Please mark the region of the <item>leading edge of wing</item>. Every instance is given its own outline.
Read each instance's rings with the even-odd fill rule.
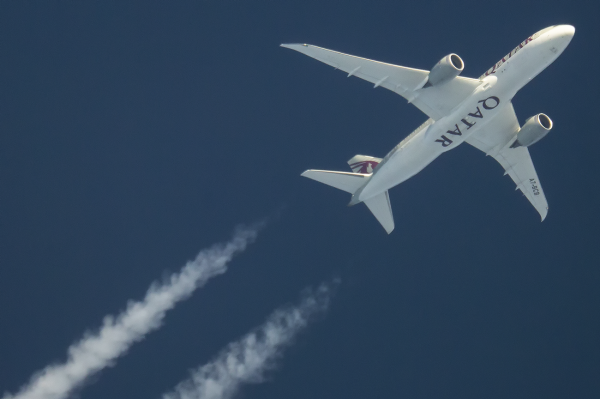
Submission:
[[[432,119],[437,120],[444,116],[452,109],[470,95],[481,82],[479,80],[460,76],[442,85],[423,88],[429,76],[429,71],[401,66],[382,62],[347,54],[307,44],[281,44],[282,47],[292,49],[324,63],[348,73],[348,77],[354,76],[373,83],[375,88],[381,86],[402,96]]]
[[[383,65],[400,68],[422,74],[428,74],[430,71],[419,69],[406,67],[365,58],[344,53],[320,47],[315,45],[294,43],[295,44],[281,44],[280,47],[288,48],[300,52],[334,67],[344,70],[336,64],[330,61],[330,63],[319,58],[319,52],[327,53],[331,53],[342,56],[372,62]],[[349,70],[344,72],[350,72]]]
[[[377,87],[381,86],[397,93],[410,100],[411,95],[403,95],[411,93],[422,87],[428,77],[429,71],[405,67],[373,60],[343,53],[307,44],[281,44],[281,47],[292,49],[331,66],[348,73],[348,77],[355,76],[370,82]]]

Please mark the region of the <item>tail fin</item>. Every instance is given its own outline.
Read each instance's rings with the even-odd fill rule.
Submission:
[[[365,182],[365,178],[369,176],[365,174],[331,171],[319,170],[308,170],[302,173],[302,176],[309,178],[342,190],[352,194],[358,190]]]
[[[356,155],[348,161],[350,168],[356,173],[372,173],[375,168],[382,160],[382,159],[374,157],[362,155]]]
[[[384,192],[366,200],[364,202],[386,231],[389,235],[393,231],[395,226],[390,202],[389,197],[388,191]]]

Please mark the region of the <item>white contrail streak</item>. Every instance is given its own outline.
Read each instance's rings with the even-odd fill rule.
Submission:
[[[263,325],[252,331],[238,341],[231,343],[215,358],[208,363],[192,371],[190,378],[178,384],[173,391],[163,395],[163,399],[223,399],[232,398],[243,383],[257,383],[262,381],[264,372],[274,367],[274,362],[281,354],[283,348],[291,343],[298,332],[307,325],[312,316],[325,310],[328,306],[331,289],[323,283],[315,292],[306,292],[298,306],[277,309]]]
[[[151,285],[142,301],[130,301],[124,311],[115,317],[109,316],[104,318],[102,326],[98,331],[85,333],[83,338],[69,347],[67,360],[63,363],[50,365],[35,374],[29,383],[14,395],[6,393],[2,399],[58,399],[65,398],[84,383],[95,373],[113,364],[114,360],[125,353],[133,343],[140,341],[151,331],[160,327],[167,311],[171,309],[179,302],[189,297],[195,289],[203,285],[211,278],[226,272],[228,263],[235,254],[245,250],[246,246],[254,240],[260,227],[250,228],[238,228],[230,241],[224,244],[218,244],[199,253],[195,260],[188,262],[181,270],[162,282],[156,282]]]

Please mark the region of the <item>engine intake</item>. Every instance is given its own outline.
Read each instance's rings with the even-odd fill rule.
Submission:
[[[423,87],[424,88],[432,86],[439,86],[457,77],[464,69],[464,63],[458,55],[452,53],[443,58],[433,67],[428,76],[428,79],[426,83]]]
[[[541,113],[534,116],[530,117],[519,131],[517,135],[517,139],[511,146],[512,149],[520,146],[528,147],[539,141],[549,133],[553,126],[553,122],[546,114]]]

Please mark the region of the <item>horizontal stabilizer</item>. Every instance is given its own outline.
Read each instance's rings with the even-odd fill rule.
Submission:
[[[366,173],[364,174],[372,173],[375,168],[382,160],[382,159],[374,157],[362,155],[356,155],[348,161],[350,168],[356,173]]]
[[[389,235],[393,231],[395,226],[390,202],[389,197],[388,191],[386,191],[376,196],[366,200],[364,202],[386,231]]]
[[[370,176],[366,174],[319,170],[307,170],[300,175],[320,182],[347,192],[353,194],[367,181],[364,179]]]

